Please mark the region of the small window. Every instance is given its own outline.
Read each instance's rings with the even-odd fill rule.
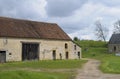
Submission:
[[[76,45],[74,45],[74,50],[76,50]]]
[[[9,55],[12,55],[12,53],[9,53]]]
[[[68,49],[68,45],[69,44],[65,43],[65,49]]]

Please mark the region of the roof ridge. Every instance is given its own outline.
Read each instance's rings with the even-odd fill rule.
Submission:
[[[17,18],[5,17],[0,16],[0,19],[10,20],[21,21],[26,21],[38,23],[51,24],[56,24],[56,23],[44,22],[36,20],[32,20],[28,19]]]

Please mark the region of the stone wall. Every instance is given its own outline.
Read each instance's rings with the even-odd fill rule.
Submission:
[[[62,59],[66,59],[66,52],[68,52],[68,57],[69,55],[68,59],[79,59],[78,52],[80,52],[80,59],[81,57],[81,48],[79,47],[71,41],[56,40],[52,40],[36,39],[27,39],[23,38],[25,39],[20,38],[22,39],[18,38],[0,38],[0,51],[6,51],[6,61],[22,61],[22,43],[24,42],[35,43],[39,43],[39,60],[45,60],[49,59],[52,60],[53,58],[53,51],[57,52],[56,53],[56,59],[60,59],[62,55]],[[68,46],[68,47],[66,50],[65,45],[66,43]],[[75,48],[76,45],[76,50]]]
[[[120,53],[120,44],[109,44],[108,47],[110,53],[114,53],[112,52],[116,53]]]

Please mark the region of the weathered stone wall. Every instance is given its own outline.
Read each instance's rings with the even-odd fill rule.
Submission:
[[[114,52],[115,53],[120,53],[120,44],[109,44],[108,47],[110,53]]]
[[[39,43],[39,59],[42,60],[53,59],[53,51],[56,51],[56,59],[60,59],[60,53],[62,57],[62,59],[66,59],[66,52],[70,53],[69,54],[68,60],[69,59],[77,59],[79,58],[78,56],[78,52],[80,52],[80,57],[81,59],[81,48],[76,45],[76,51],[74,48],[75,44],[71,41],[54,40],[50,40],[36,39],[27,39],[23,38],[25,39],[13,38],[0,38],[0,51],[6,51],[6,60],[9,61],[21,61],[22,59],[22,42],[30,42],[35,43],[33,42],[38,43]],[[65,43],[68,44],[68,48],[66,50],[65,47]]]

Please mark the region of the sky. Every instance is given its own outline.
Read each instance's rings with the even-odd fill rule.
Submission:
[[[109,32],[108,37],[107,35],[107,39],[108,41],[110,37],[113,32],[115,22],[120,19],[120,0],[0,0],[0,16],[4,17],[8,17],[22,19],[38,21],[43,22],[57,23],[71,38],[77,37],[80,39],[97,40],[97,38],[95,35],[95,22],[99,20],[104,27],[108,28]]]

